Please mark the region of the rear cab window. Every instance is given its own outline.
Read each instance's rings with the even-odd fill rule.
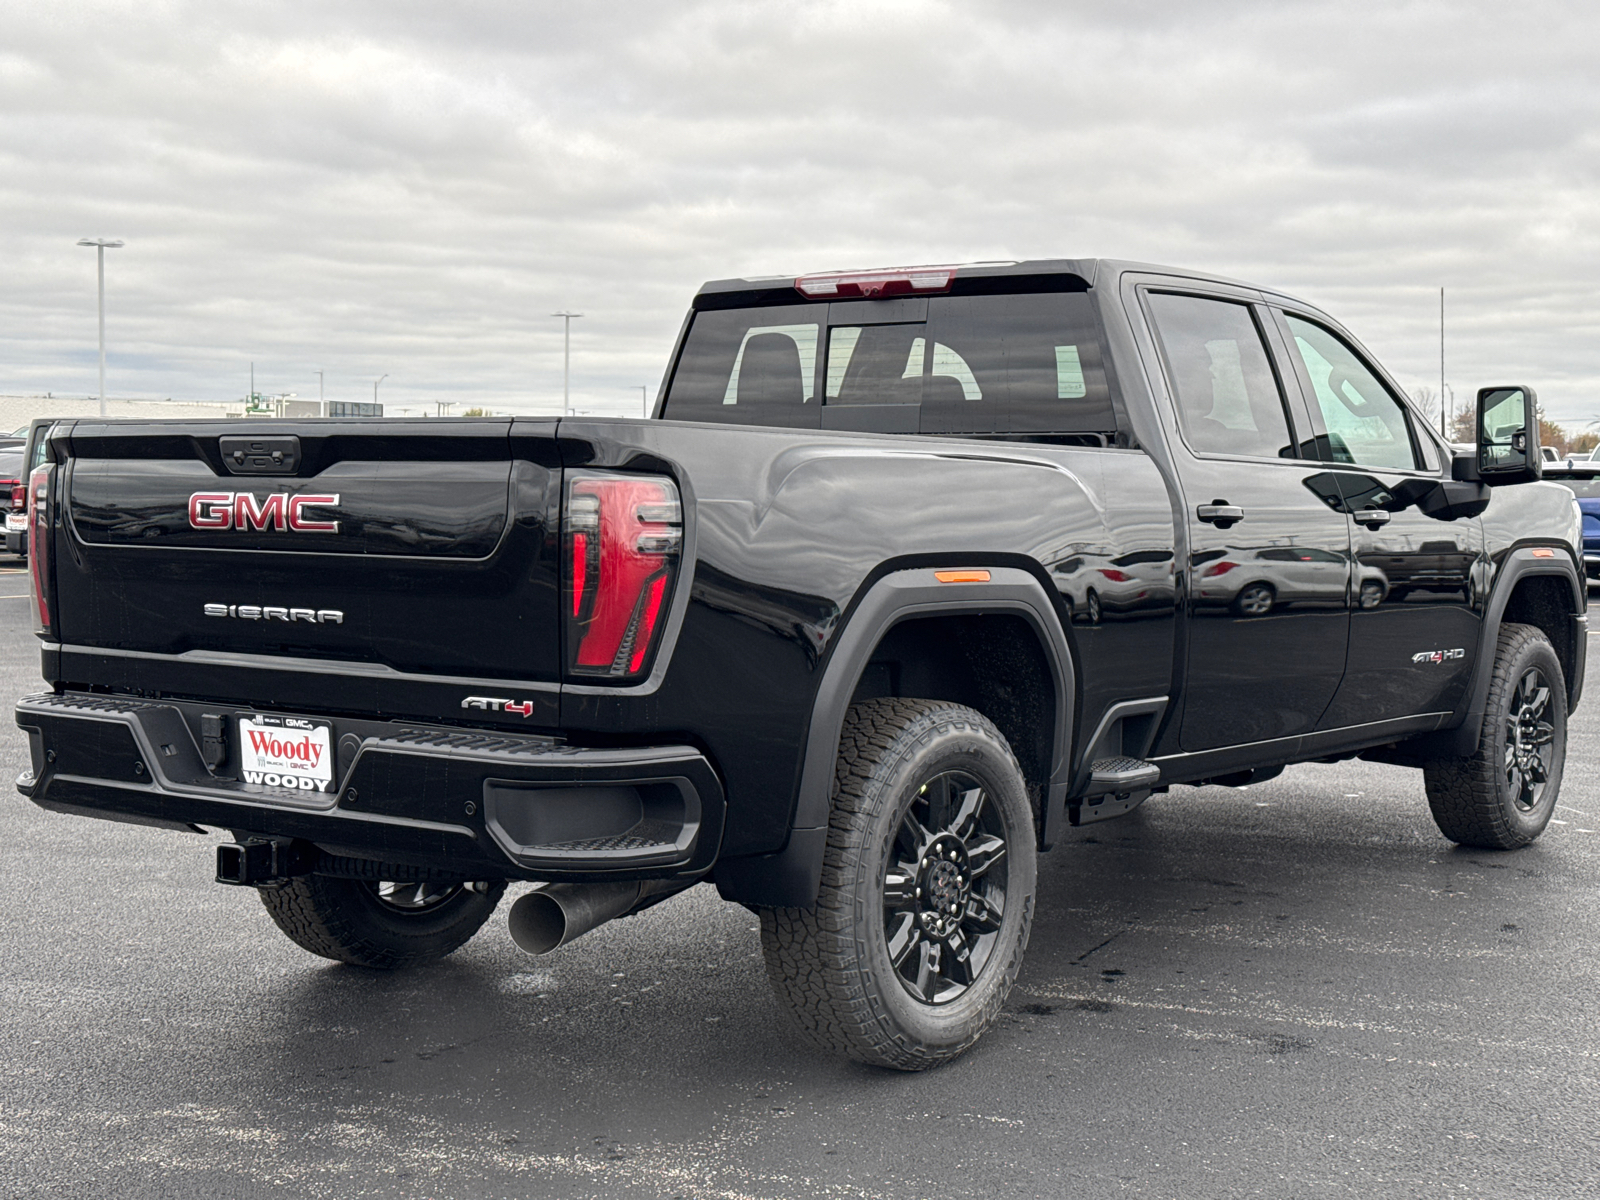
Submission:
[[[966,281],[957,276],[945,295],[698,308],[694,311],[667,389],[661,416],[667,419],[804,428],[836,428],[1104,443],[1118,430],[1097,314],[1082,281],[1070,276],[980,277]]]

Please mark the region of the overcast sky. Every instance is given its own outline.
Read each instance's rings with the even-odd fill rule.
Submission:
[[[1599,17],[1575,3],[1120,2],[562,3],[384,0],[380,2],[7,0],[0,12],[0,393],[95,391],[95,254],[73,244],[85,235],[126,239],[107,255],[110,394],[219,400],[243,396],[253,360],[259,390],[315,396],[322,369],[329,398],[370,400],[375,377],[390,411],[444,399],[506,411],[555,411],[561,397],[561,308],[573,308],[573,403],[596,413],[638,411],[640,384],[654,394],[689,297],[705,278],[905,263],[1076,256],[1133,258],[1202,268],[1295,292],[1341,317],[1408,387],[1438,386],[1438,287],[1447,287],[1447,375],[1460,401],[1485,382],[1532,383],[1558,421],[1600,418]]]

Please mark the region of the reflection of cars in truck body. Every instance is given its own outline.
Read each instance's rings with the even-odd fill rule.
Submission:
[[[1416,592],[1458,592],[1469,598],[1474,590],[1476,554],[1461,550],[1457,543],[1449,541],[1423,542],[1415,551],[1398,553],[1389,551],[1362,555],[1358,560],[1364,567],[1381,571],[1387,580],[1389,599],[1399,602]]]
[[[1239,616],[1261,616],[1290,604],[1325,604],[1342,608],[1346,603],[1349,569],[1347,556],[1322,547],[1266,546],[1239,553],[1208,551],[1194,556],[1195,592],[1198,604],[1226,606]]]
[[[1170,609],[1174,601],[1173,556],[1171,550],[1143,550],[1110,556],[1104,547],[1073,549],[1072,556],[1053,566],[1057,584],[1075,620],[1094,625],[1104,619],[1131,615],[1146,609]]]

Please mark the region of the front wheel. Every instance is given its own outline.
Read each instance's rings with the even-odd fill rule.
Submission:
[[[985,717],[970,708],[938,700],[880,699],[854,705],[847,716],[841,741],[820,893],[815,909],[770,908],[762,912],[762,945],[770,979],[812,1042],[869,1064],[914,1071],[940,1065],[968,1049],[996,1018],[1020,968],[1031,925],[1036,879],[1035,824],[1025,782],[1007,741]]]
[[[506,888],[504,879],[476,885],[449,881],[387,882],[319,875],[297,876],[281,887],[260,889],[260,898],[278,929],[302,948],[326,958],[375,969],[397,969],[422,965],[450,954],[473,936],[493,912]]]
[[[1543,631],[1531,625],[1504,624],[1500,631],[1479,743],[1472,757],[1429,762],[1424,771],[1429,804],[1441,833],[1461,845],[1487,849],[1512,849],[1527,845],[1543,832],[1554,813],[1563,772],[1567,713],[1564,676],[1558,659]]]

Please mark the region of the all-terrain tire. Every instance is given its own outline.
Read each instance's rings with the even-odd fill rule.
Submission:
[[[1542,630],[1530,625],[1507,623],[1500,630],[1478,746],[1469,758],[1435,760],[1424,767],[1426,791],[1434,819],[1444,836],[1461,845],[1486,849],[1513,849],[1528,845],[1544,831],[1557,804],[1564,763],[1566,724],[1566,686],[1560,662]],[[1517,770],[1520,724],[1524,749],[1549,747],[1535,773]],[[1528,691],[1530,682],[1548,692],[1533,719],[1526,719],[1533,700]],[[1523,777],[1541,772],[1545,777],[1535,791],[1525,786]]]
[[[451,884],[441,901],[407,910],[381,899],[379,882],[314,874],[296,877],[280,887],[259,889],[261,900],[275,924],[294,942],[315,955],[359,966],[385,970],[415,967],[443,958],[467,942],[492,914],[507,886],[504,880],[489,882],[481,892]]]
[[[995,1020],[1017,975],[1030,933],[1036,887],[1036,832],[1024,776],[1006,740],[987,718],[970,708],[944,701],[880,699],[853,705],[843,722],[820,892],[815,908],[766,908],[761,913],[762,945],[769,978],[811,1042],[865,1063],[904,1070],[922,1070],[945,1063],[970,1047]],[[904,980],[891,957],[891,941],[901,949],[900,969],[916,976]],[[948,833],[935,833],[938,812],[947,816]],[[916,906],[949,905],[934,914]],[[950,947],[967,947],[966,960]],[[912,994],[920,986],[932,1001]]]

